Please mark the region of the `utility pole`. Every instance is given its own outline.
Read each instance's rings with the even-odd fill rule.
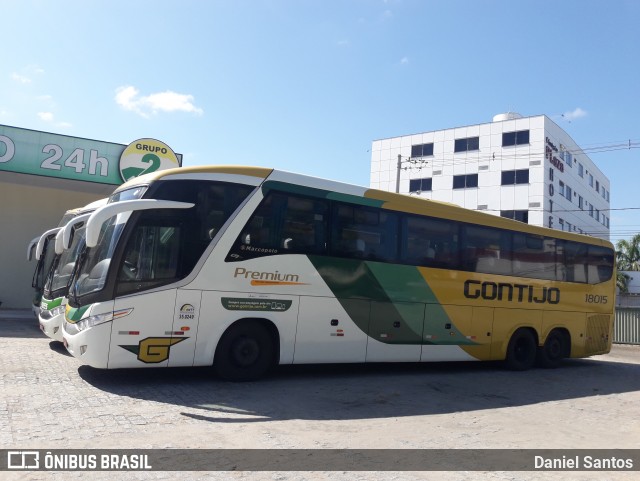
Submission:
[[[398,154],[397,165],[397,170],[396,187],[395,192],[399,194],[400,184],[400,178],[402,158],[400,154]]]

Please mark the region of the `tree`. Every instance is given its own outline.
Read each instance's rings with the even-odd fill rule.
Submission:
[[[616,245],[616,262],[618,273],[616,281],[621,292],[628,292],[628,283],[629,277],[620,271],[640,271],[640,234],[636,234],[629,241],[625,240],[619,240]]]

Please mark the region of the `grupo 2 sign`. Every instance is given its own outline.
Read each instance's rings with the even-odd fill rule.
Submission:
[[[144,138],[130,143],[124,150],[120,157],[119,169],[122,179],[126,181],[137,176],[165,169],[179,167],[179,162],[177,157],[171,148],[162,142],[154,139]]]
[[[181,159],[165,144],[153,139],[141,139],[133,142],[128,146],[124,145],[24,129],[0,125],[0,171],[5,171],[97,183],[119,185],[130,178],[149,172],[179,166]]]

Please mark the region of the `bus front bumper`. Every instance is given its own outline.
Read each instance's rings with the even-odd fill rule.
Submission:
[[[62,324],[62,331],[63,343],[68,352],[83,364],[98,368],[106,369],[108,365],[109,350],[110,346],[112,321],[105,323],[77,332],[68,321],[64,320]]]
[[[64,321],[64,305],[60,311],[56,313],[56,309],[49,311],[41,310],[38,316],[39,325],[43,333],[53,340],[62,342],[63,340],[62,324]]]

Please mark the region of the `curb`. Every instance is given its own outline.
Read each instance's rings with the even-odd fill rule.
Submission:
[[[32,320],[36,318],[35,317],[31,309],[0,309],[0,320],[17,320],[28,319]]]

